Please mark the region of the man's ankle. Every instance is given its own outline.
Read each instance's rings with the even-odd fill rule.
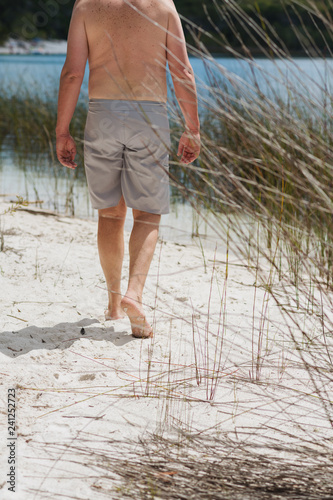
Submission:
[[[125,294],[124,297],[128,297],[137,302],[142,303],[142,293],[138,292],[137,290],[129,289],[128,289]]]

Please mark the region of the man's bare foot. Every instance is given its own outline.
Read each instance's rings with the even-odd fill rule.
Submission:
[[[130,319],[132,331],[132,335],[137,338],[148,338],[153,337],[153,333],[151,325],[147,321],[141,303],[137,300],[125,295],[121,301],[121,306],[123,310],[127,315]]]
[[[123,319],[125,316],[122,310],[121,309],[119,310],[113,311],[109,309],[108,309],[104,311],[106,321],[111,320]]]

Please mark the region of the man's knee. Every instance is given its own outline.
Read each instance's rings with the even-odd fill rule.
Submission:
[[[122,197],[117,206],[107,208],[98,210],[99,217],[114,219],[121,220],[125,220],[127,209],[126,205],[123,198]]]
[[[155,214],[148,212],[135,209],[133,209],[133,218],[136,222],[140,221],[152,224],[159,225],[160,219],[161,219],[161,215],[159,214]]]

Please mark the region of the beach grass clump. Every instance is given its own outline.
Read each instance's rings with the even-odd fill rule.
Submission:
[[[22,83],[14,95],[5,83],[1,82],[0,108],[1,112],[0,127],[0,145],[3,152],[12,156],[23,166],[27,165],[31,168],[29,162],[42,165],[44,164],[46,169],[50,167],[50,163],[57,163],[55,155],[55,130],[57,114],[57,106],[56,91],[43,95],[37,93]],[[83,165],[83,152],[82,131],[86,115],[86,106],[83,101],[79,101],[71,126],[71,132],[77,139],[78,164]]]
[[[246,28],[258,36],[258,46],[271,62],[271,75],[247,52],[246,61],[250,68],[246,81],[217,64],[202,46],[197,36],[197,47],[189,47],[193,54],[202,57],[206,66],[210,92],[200,95],[201,108],[205,110],[202,121],[202,149],[200,157],[195,166],[183,167],[186,171],[178,181],[179,190],[195,209],[207,208],[216,218],[217,224],[212,223],[222,238],[226,228],[219,228],[218,221],[222,214],[242,214],[261,222],[267,236],[267,249],[284,244],[283,254],[291,261],[290,270],[294,276],[298,266],[296,261],[303,263],[303,268],[311,261],[320,277],[331,287],[332,281],[332,240],[333,178],[332,171],[333,149],[333,116],[330,89],[323,81],[332,71],[329,60],[323,59],[316,79],[314,74],[306,75],[295,59],[290,59],[288,52],[270,38],[262,25],[262,19],[258,13],[258,23],[250,23]],[[233,1],[223,4],[223,10],[217,8],[217,14],[225,13],[224,21],[232,23],[240,19],[246,20],[239,6]],[[313,23],[320,14],[310,2],[304,2],[300,9],[312,9]],[[243,60],[245,56],[227,47],[235,58]],[[267,87],[264,94],[258,80],[264,81]],[[314,73],[318,62],[310,56],[309,61],[313,62]],[[223,42],[222,34],[217,30],[216,38]],[[333,26],[326,22],[329,33],[333,33]],[[291,19],[291,29],[297,30]]]

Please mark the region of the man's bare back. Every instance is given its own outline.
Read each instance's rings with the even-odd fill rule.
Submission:
[[[88,56],[90,72],[89,81],[89,98],[95,98],[149,100],[167,102],[166,68],[167,55],[166,46],[169,15],[172,11],[172,3],[158,0],[79,0],[76,6],[84,21],[89,50]]]

